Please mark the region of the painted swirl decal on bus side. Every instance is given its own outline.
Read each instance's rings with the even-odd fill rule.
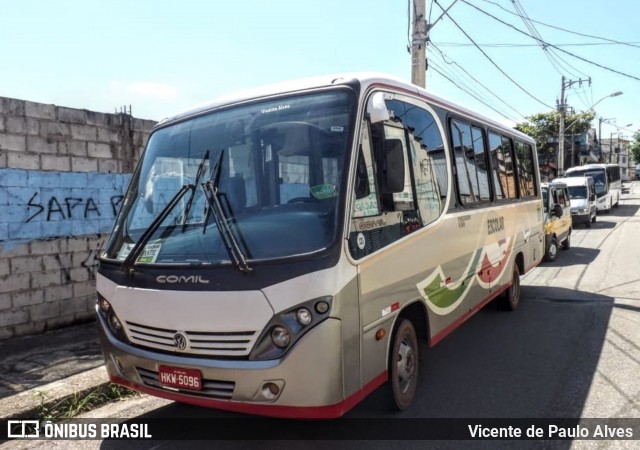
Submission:
[[[514,239],[507,238],[491,244],[485,248],[484,254],[482,260],[481,270],[478,274],[477,278],[479,283],[483,288],[488,289],[491,283],[500,278],[504,272],[513,248]],[[498,261],[493,265],[492,261]]]
[[[464,276],[454,284],[447,286],[447,280],[440,265],[429,277],[416,285],[423,299],[425,299],[428,306],[433,312],[439,315],[446,315],[455,309],[465,297],[473,282],[474,274],[480,258],[483,253],[483,248],[476,250],[476,251],[468,266],[464,272]]]
[[[431,275],[416,285],[421,295],[425,300],[429,308],[438,315],[445,315],[455,310],[465,298],[475,279],[481,287],[488,289],[491,282],[501,277],[505,270],[512,251],[515,239],[506,238],[477,250],[464,272],[465,275],[453,284],[448,283],[450,277],[446,277],[440,265]],[[495,265],[490,263],[497,260]]]

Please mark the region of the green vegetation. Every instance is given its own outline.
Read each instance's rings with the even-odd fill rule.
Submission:
[[[559,131],[560,114],[556,111],[550,111],[552,112],[538,113],[526,118],[524,122],[517,124],[515,128],[535,139],[539,154],[544,155],[548,154],[550,156],[554,154],[558,139]],[[586,112],[572,113],[566,114],[565,119],[565,135],[580,134],[587,132],[590,128],[595,115],[591,110]]]
[[[55,422],[73,418],[84,412],[86,412],[108,403],[115,401],[119,401],[140,395],[139,393],[123,387],[113,384],[97,387],[87,392],[75,394],[56,403],[48,401],[49,397],[44,392],[37,392],[36,395],[40,402],[38,416],[38,420]]]

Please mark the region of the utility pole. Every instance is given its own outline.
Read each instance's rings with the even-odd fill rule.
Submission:
[[[602,124],[603,122],[607,123],[611,123],[608,121],[614,120],[616,119],[611,118],[605,118],[599,117],[599,121],[598,140],[598,145],[599,149],[598,162],[605,162],[602,153]]]
[[[426,20],[425,6],[426,0],[412,0],[413,7],[412,22],[411,54],[412,64],[412,83],[423,88],[426,88],[426,72],[427,68],[426,47],[430,31],[443,18],[458,0],[454,0],[447,8],[443,8],[436,0],[435,3],[441,8],[443,12],[436,20],[429,24]]]
[[[591,86],[591,77],[587,80],[571,80],[565,81],[565,77],[562,75],[561,92],[560,100],[558,104],[558,110],[560,114],[559,127],[559,140],[558,144],[557,169],[557,175],[561,177],[564,173],[564,134],[565,130],[564,124],[567,107],[565,99],[565,89],[570,87],[574,84],[578,84],[581,86],[583,82],[587,82],[588,81]],[[570,164],[573,165],[573,159]]]
[[[425,0],[413,0],[413,9],[412,32],[411,48],[412,70],[411,80],[413,84],[417,85],[424,88],[426,84],[426,52],[427,30],[427,26],[425,14]]]
[[[609,148],[608,163],[611,163],[613,150],[613,131],[610,135]]]
[[[559,140],[558,144],[557,167],[557,176],[559,177],[563,175],[564,171],[564,124],[566,111],[565,96],[565,90],[566,86],[565,81],[565,77],[562,75],[561,92],[560,101],[558,105],[558,110],[560,114],[559,125]]]

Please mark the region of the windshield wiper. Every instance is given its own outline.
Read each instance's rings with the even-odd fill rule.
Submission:
[[[204,171],[204,166],[205,162],[209,159],[209,150],[207,150],[204,155],[200,163],[197,171],[195,180],[193,185],[189,185],[191,190],[191,194],[186,205],[183,215],[182,226],[182,232],[184,232],[187,225],[188,214],[189,214],[199,183]]]
[[[238,244],[228,223],[228,219],[220,201],[220,195],[218,190],[221,172],[221,169],[224,150],[221,150],[220,154],[213,167],[209,181],[202,184],[209,207],[206,214],[203,226],[203,234],[205,231],[210,215],[213,215],[215,221],[220,235],[227,251],[234,264],[243,272],[250,272],[253,270],[248,264],[245,256]]]
[[[191,190],[191,185],[185,184],[180,189],[161,211],[151,224],[149,225],[140,238],[134,245],[125,259],[122,264],[123,271],[129,276],[133,275],[133,269],[135,262],[143,250],[148,241],[157,230],[166,218],[173,210],[180,201],[187,191]]]

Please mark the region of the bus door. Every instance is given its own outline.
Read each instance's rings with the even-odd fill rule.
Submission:
[[[361,128],[356,181],[349,236],[349,250],[352,257],[358,261],[361,319],[363,331],[363,379],[364,383],[385,370],[387,359],[386,340],[375,340],[375,332],[383,326],[390,335],[395,313],[410,301],[422,301],[426,295],[420,291],[419,284],[430,276],[439,278],[434,283],[441,289],[440,271],[436,270],[449,253],[447,239],[436,222],[447,206],[448,172],[440,128],[431,113],[414,105],[393,99],[386,99],[389,117],[378,122],[362,121]],[[404,239],[418,231],[415,236]]]

